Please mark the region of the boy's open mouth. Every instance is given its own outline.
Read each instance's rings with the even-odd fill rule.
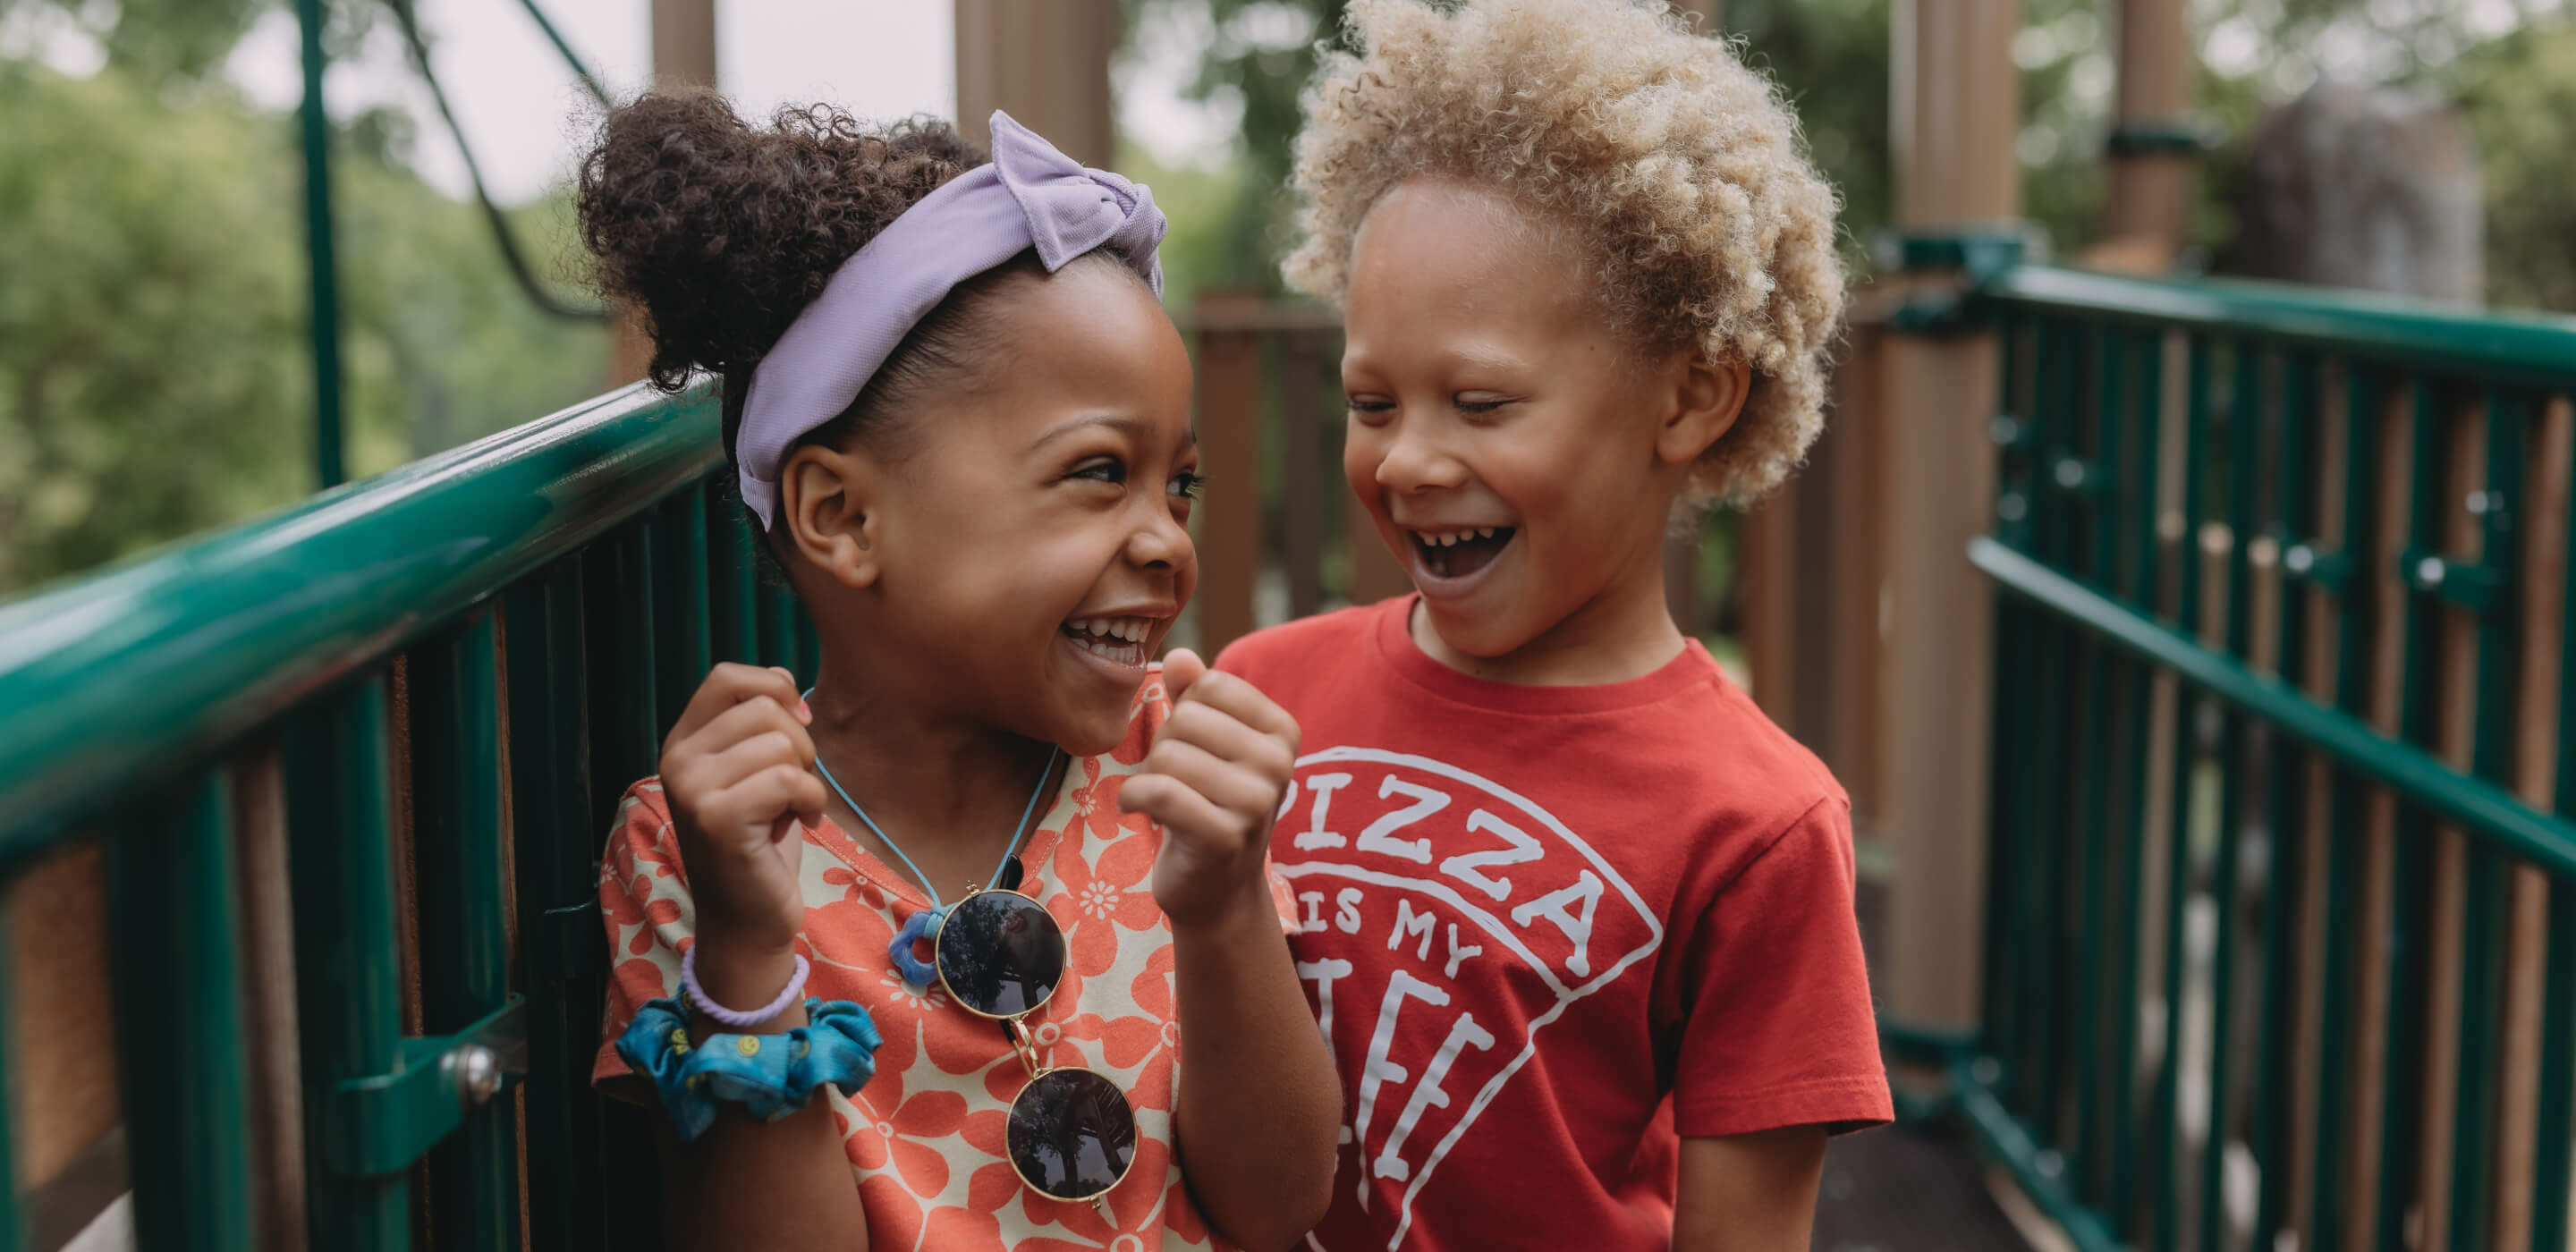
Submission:
[[[1506,526],[1444,529],[1408,529],[1407,533],[1423,569],[1435,578],[1452,579],[1467,577],[1489,566],[1502,552],[1516,534],[1516,528]]]
[[[1066,621],[1060,629],[1077,647],[1118,665],[1127,666],[1142,666],[1148,657],[1149,643],[1159,622],[1149,617],[1122,616],[1118,617],[1076,618]]]

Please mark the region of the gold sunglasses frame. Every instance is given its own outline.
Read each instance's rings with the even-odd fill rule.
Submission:
[[[1047,1066],[1040,1063],[1034,1038],[1025,1019],[1051,1005],[1062,978],[1048,988],[1046,996],[1016,1015],[988,1014],[966,1003],[954,989],[939,953],[946,918],[929,936],[933,950],[932,966],[952,1003],[969,1014],[1003,1024],[1012,1049],[1029,1074],[1029,1081],[1012,1100],[1013,1111],[1041,1077],[1060,1071],[1089,1072],[1111,1086],[1126,1107],[1132,1132],[1138,1124],[1136,1107],[1125,1088],[1110,1076],[1085,1066]],[[1117,1178],[1099,1191],[1079,1198],[1056,1195],[1029,1178],[1009,1149],[1006,1128],[1005,1158],[1026,1187],[1043,1197],[1065,1203],[1090,1203],[1107,1221],[1110,1217],[1105,1198],[1131,1174],[1136,1154],[1132,1146]],[[1011,888],[972,888],[953,908],[962,908],[969,901],[989,893],[1011,894],[1038,904],[1034,896]],[[1060,944],[1063,939],[1062,928],[1040,902],[1037,911],[1056,927]],[[1065,958],[1069,967],[1069,946]]]

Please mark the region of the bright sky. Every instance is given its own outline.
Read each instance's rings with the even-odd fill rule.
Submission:
[[[787,101],[829,100],[869,118],[922,112],[953,116],[955,92],[951,0],[726,0],[718,5],[718,78],[749,116],[758,116]],[[588,98],[518,0],[417,0],[441,78],[495,195],[507,203],[527,199],[570,170]],[[1149,28],[1134,60],[1118,72],[1120,123],[1127,134],[1162,161],[1195,164],[1221,159],[1237,111],[1181,99],[1205,33]],[[380,28],[360,59],[335,64],[326,88],[335,114],[398,102],[421,122],[417,162],[431,182],[461,198],[467,190],[464,168],[389,23]],[[541,0],[561,34],[616,93],[639,89],[650,75],[648,0]],[[301,99],[298,35],[290,10],[266,16],[234,54],[227,72],[260,105],[285,110]]]

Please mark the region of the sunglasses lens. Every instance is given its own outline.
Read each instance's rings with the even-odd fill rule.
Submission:
[[[1107,1192],[1125,1175],[1135,1153],[1135,1121],[1130,1105],[1112,1081],[1087,1069],[1052,1070],[1032,1080],[1013,1103],[1008,1121],[1007,1146],[1017,1170],[1033,1188],[1054,1198],[1081,1201]]]
[[[987,891],[970,897],[956,905],[941,926],[936,943],[936,961],[950,991],[964,1007],[987,1016],[1008,1017],[1033,1011],[1047,1000],[1061,980],[1066,962],[1066,946],[1061,930],[1043,906],[1025,896],[1006,891]]]

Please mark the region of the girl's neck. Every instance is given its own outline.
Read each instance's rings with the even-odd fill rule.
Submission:
[[[886,691],[871,689],[864,667],[835,667],[827,658],[809,702],[814,717],[809,729],[821,762],[841,788],[919,860],[924,844],[951,841],[945,832],[955,831],[964,842],[976,844],[1009,838],[1010,815],[1017,815],[1053,753],[1052,746],[950,710],[926,709]],[[1010,813],[996,820],[991,815],[1006,809]]]

